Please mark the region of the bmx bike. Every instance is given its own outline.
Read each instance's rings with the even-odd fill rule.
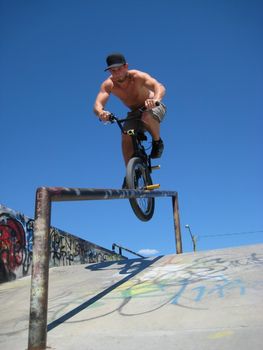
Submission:
[[[139,190],[150,191],[159,188],[160,184],[153,184],[151,174],[153,170],[160,169],[160,165],[152,166],[150,155],[145,151],[147,150],[143,143],[148,140],[143,128],[124,130],[123,123],[128,121],[125,119],[120,119],[111,113],[109,119],[109,123],[117,123],[122,133],[128,134],[132,139],[134,153],[127,165],[126,170],[126,188]],[[149,221],[152,217],[154,213],[155,203],[155,197],[148,197],[142,196],[137,198],[129,198],[130,204],[136,216],[143,221]],[[127,119],[130,121],[133,120],[138,120],[141,118],[135,117]],[[139,110],[142,112],[146,110],[144,107]]]

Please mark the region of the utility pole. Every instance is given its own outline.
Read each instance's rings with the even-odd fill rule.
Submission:
[[[196,250],[197,240],[197,236],[196,236],[192,234],[190,226],[187,224],[186,223],[185,228],[186,228],[188,229],[192,240],[193,246],[194,253]]]

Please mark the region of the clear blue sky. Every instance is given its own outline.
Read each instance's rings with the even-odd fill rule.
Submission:
[[[263,2],[259,0],[135,0],[131,1],[51,0],[0,0],[0,91],[1,147],[0,203],[30,217],[34,216],[35,190],[41,186],[54,186],[120,189],[125,171],[120,148],[120,133],[116,126],[105,126],[98,122],[92,111],[93,103],[101,83],[108,75],[104,72],[105,56],[114,51],[120,51],[125,55],[130,68],[148,72],[166,86],[167,94],[164,101],[169,109],[162,126],[162,136],[165,142],[165,151],[160,161],[161,171],[154,173],[155,182],[160,182],[162,190],[178,190],[184,252],[192,250],[190,235],[184,225],[189,224],[193,233],[199,237],[197,248],[203,250],[262,242],[263,232],[262,200],[263,194],[262,138],[263,124]],[[155,218],[145,224],[135,217],[126,200],[56,203],[52,204],[52,225],[108,248],[115,242],[134,250],[153,249],[162,254],[174,253],[175,249],[171,201],[167,199],[157,199]],[[106,107],[118,115],[124,115],[127,109],[113,96]]]

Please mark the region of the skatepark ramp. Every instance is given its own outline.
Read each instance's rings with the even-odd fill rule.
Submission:
[[[46,349],[57,350],[101,350],[107,348],[118,350],[161,350],[212,350],[261,350],[263,341],[263,244],[201,252],[180,254],[141,259],[136,259],[80,265],[54,267],[50,269],[50,277],[47,343]],[[1,308],[0,329],[0,348],[6,350],[27,349],[30,285],[30,276],[0,285],[0,302]]]
[[[178,205],[178,196],[176,191],[146,191],[127,189],[123,190],[105,189],[87,189],[75,188],[53,187],[40,187],[36,193],[35,218],[33,257],[32,269],[30,309],[28,350],[37,350],[46,349],[47,331],[48,295],[49,267],[49,239],[51,212],[51,201],[99,200],[122,199],[152,197],[171,197],[172,201],[177,254],[182,252],[179,214]]]

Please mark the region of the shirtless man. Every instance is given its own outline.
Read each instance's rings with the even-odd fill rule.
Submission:
[[[128,65],[123,55],[118,53],[115,53],[108,56],[106,60],[108,66],[105,70],[111,73],[110,77],[103,82],[94,105],[94,111],[101,121],[108,121],[110,112],[103,109],[109,98],[111,93],[118,97],[130,110],[126,119],[136,116],[140,116],[145,128],[152,136],[152,145],[151,158],[160,158],[164,147],[162,139],[160,137],[160,124],[166,111],[166,107],[161,101],[165,93],[164,86],[148,74],[137,70],[128,70]],[[131,137],[126,134],[122,134],[122,150],[124,159],[126,166],[133,154],[133,147]],[[129,121],[124,126],[127,130],[132,128],[134,121]],[[138,111],[144,106],[148,109],[143,112]],[[156,107],[156,102],[161,103]]]

